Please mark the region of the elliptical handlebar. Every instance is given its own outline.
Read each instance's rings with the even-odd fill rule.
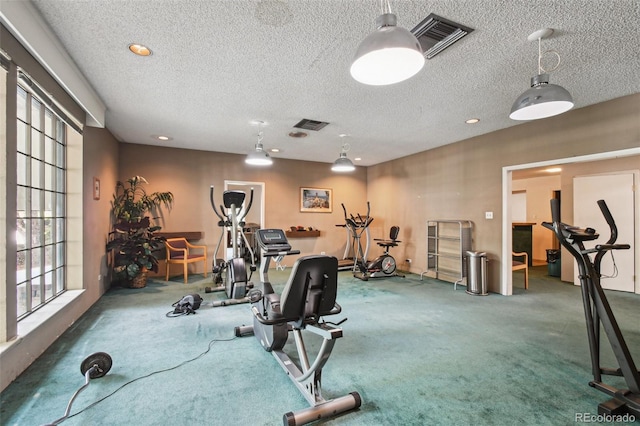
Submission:
[[[560,204],[558,199],[551,199],[550,203],[551,207],[552,219],[553,223],[559,223],[560,221]]]
[[[371,202],[367,201],[367,213],[364,217],[357,212],[357,218],[352,214],[348,215],[344,203],[341,203],[344,212],[345,222],[346,224],[351,225],[352,228],[357,229],[364,229],[368,227],[373,220],[370,216],[370,203]],[[345,226],[343,225],[335,225],[338,226]]]
[[[605,201],[603,200],[598,200],[597,203],[606,221],[610,228],[610,237],[606,244],[613,244],[617,240],[618,232],[617,227],[614,220],[612,215]]]
[[[553,231],[562,245],[571,251],[572,249],[572,241],[581,243],[599,238],[599,235],[594,228],[587,228],[583,229],[565,224],[560,221],[559,199],[551,199],[551,204],[552,218],[553,222],[542,222],[544,227]],[[629,249],[630,244],[614,244],[617,239],[618,233],[617,227],[614,219],[605,201],[598,199],[597,203],[610,229],[610,237],[606,243],[596,245],[594,249],[585,250],[584,246],[580,243],[578,253],[597,252],[600,257],[608,250]]]
[[[240,217],[238,219],[238,223],[243,222],[245,218],[250,210],[252,205],[254,194],[254,190],[252,187],[250,190],[250,197],[248,205],[244,210],[244,214]]]
[[[224,208],[222,204],[220,206],[220,211],[216,206],[214,199],[214,185],[210,185],[210,202],[214,212],[222,222],[226,222],[231,219],[224,213]],[[249,202],[242,216],[237,218],[238,223],[242,222],[249,212],[252,206],[254,195],[254,190],[255,189],[251,188]]]
[[[215,214],[219,217],[220,221],[224,222],[228,219],[219,212],[215,204],[214,197],[214,185],[210,185],[210,202]]]

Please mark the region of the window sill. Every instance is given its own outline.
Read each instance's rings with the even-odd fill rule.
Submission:
[[[68,290],[30,315],[18,322],[17,329],[17,337],[8,342],[0,343],[0,354],[15,344],[17,344],[25,338],[32,332],[38,328],[44,325],[52,318],[81,296],[85,290]]]

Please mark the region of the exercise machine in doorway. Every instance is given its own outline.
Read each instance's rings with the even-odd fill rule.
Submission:
[[[610,239],[604,244],[598,244],[591,248],[586,248],[583,242],[596,240],[599,236],[594,228],[579,229],[560,222],[560,211],[558,199],[552,199],[551,206],[553,223],[543,222],[544,227],[553,231],[560,242],[576,260],[578,269],[591,358],[593,379],[589,385],[609,395],[612,398],[598,405],[598,415],[630,415],[640,419],[640,375],[601,285],[601,261],[606,254],[618,250],[630,249],[630,244],[615,244],[618,232],[614,219],[604,200],[597,202],[604,217],[610,228]],[[602,326],[618,364],[618,368],[605,368],[600,366],[601,344],[600,334]],[[622,376],[628,389],[620,389],[603,382],[602,375]]]
[[[284,414],[283,421],[284,426],[300,425],[335,416],[360,407],[362,402],[358,392],[352,392],[344,396],[329,400],[323,398],[321,381],[322,369],[328,360],[337,339],[342,337],[341,323],[324,322],[323,317],[341,313],[341,308],[336,301],[337,291],[338,262],[335,257],[323,255],[310,255],[299,258],[294,265],[290,276],[281,294],[275,293],[268,277],[270,258],[300,253],[291,248],[282,229],[261,229],[256,232],[261,250],[260,275],[261,286],[250,291],[249,297],[252,301],[253,326],[236,326],[235,335],[239,337],[254,334],[264,350],[271,353],[311,406],[307,408]],[[302,334],[309,338],[315,338],[319,347],[314,360],[310,361]],[[294,335],[297,353],[292,357],[284,350],[290,333]]]
[[[218,210],[214,201],[214,186],[210,186],[210,201],[214,212],[219,219],[218,225],[221,229],[221,234],[215,250],[212,269],[214,284],[222,283],[222,275],[226,272],[225,283],[210,290],[219,291],[224,290],[229,300],[216,301],[212,303],[214,307],[249,302],[246,296],[252,285],[249,281],[252,274],[256,269],[253,251],[244,233],[245,219],[251,208],[253,200],[253,188],[251,189],[249,202],[245,209],[244,203],[246,196],[245,192],[236,190],[226,190],[223,194],[223,203]],[[224,236],[228,235],[232,248],[232,258],[226,261],[217,258]],[[250,261],[250,272],[248,277],[246,261],[247,257]]]

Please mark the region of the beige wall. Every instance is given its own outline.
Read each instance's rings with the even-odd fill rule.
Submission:
[[[378,225],[390,226],[395,223],[401,227],[400,238],[405,241],[396,252],[398,259],[414,258],[411,272],[422,272],[426,263],[426,221],[430,219],[466,219],[474,222],[474,248],[487,252],[489,259],[489,291],[499,292],[502,237],[502,167],[618,150],[640,146],[640,93],[576,110],[543,120],[523,124],[374,166],[368,168],[367,190]],[[494,220],[484,219],[486,211],[493,211]]]
[[[243,155],[208,152],[122,143],[120,147],[119,164],[119,179],[123,180],[135,175],[145,176],[149,183],[147,191],[172,191],[176,199],[170,212],[165,212],[162,231],[204,231],[204,242],[208,248],[208,255],[212,258],[220,233],[217,221],[209,202],[209,187],[215,185],[217,206],[221,204],[225,180],[260,182],[265,182],[265,227],[286,229],[295,225],[310,226],[321,231],[320,238],[291,239],[290,244],[301,251],[301,255],[323,252],[341,258],[345,245],[345,232],[343,228],[336,228],[336,224],[345,223],[340,203],[361,208],[366,207],[366,168],[358,167],[355,172],[347,175],[331,172],[330,164],[313,162],[276,159],[271,167],[266,168],[250,167],[245,164]],[[333,188],[333,213],[300,213],[299,198],[300,187]],[[202,264],[192,265],[192,271],[202,272]],[[284,264],[292,265],[295,257],[285,259]],[[113,193],[113,189],[105,186],[104,191]],[[180,271],[172,271],[172,276]]]
[[[86,127],[84,133],[84,198],[84,249],[83,258],[85,287],[90,294],[89,298],[95,302],[109,287],[109,273],[106,262],[105,246],[111,225],[110,220],[111,202],[113,189],[118,178],[118,154],[120,145],[108,130],[90,127]],[[100,181],[100,200],[93,200],[93,181],[95,177]]]

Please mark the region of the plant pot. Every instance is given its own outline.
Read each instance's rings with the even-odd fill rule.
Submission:
[[[131,280],[130,285],[131,288],[142,288],[146,287],[147,279],[147,274],[148,270],[144,268],[143,268],[139,274]]]

